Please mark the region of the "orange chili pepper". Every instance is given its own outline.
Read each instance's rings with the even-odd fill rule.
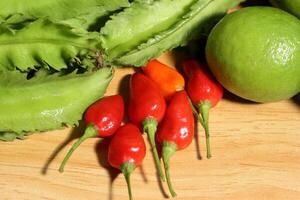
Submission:
[[[161,90],[163,95],[166,99],[169,99],[178,91],[184,90],[185,82],[183,77],[179,72],[165,64],[162,63],[155,59],[150,61],[149,61],[145,67],[142,67],[143,72],[151,79],[155,82],[157,83]]]

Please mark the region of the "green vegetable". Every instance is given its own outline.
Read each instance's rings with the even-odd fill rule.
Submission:
[[[96,64],[111,65],[128,65],[141,66],[149,60],[158,57],[161,53],[186,44],[206,29],[213,19],[224,15],[228,9],[244,0],[137,0],[128,2],[124,0],[76,0],[72,1],[66,0],[49,0],[41,1],[29,0],[25,2],[21,0],[13,0],[6,2],[0,2],[0,130],[0,140],[12,140],[16,138],[21,138],[32,132],[56,129],[65,124],[70,125],[76,124],[85,109],[94,101],[102,96],[112,76],[111,71],[106,68],[93,73],[61,75],[39,75],[28,81],[21,72],[26,72],[42,68],[63,71],[74,63],[82,67],[90,67]],[[100,34],[95,31],[100,29]],[[115,14],[116,10],[121,11]],[[109,14],[110,18],[106,21]]]
[[[0,71],[7,70],[16,70],[16,67],[22,71],[26,71],[30,69],[33,69],[37,66],[51,67],[57,70],[60,70],[66,67],[68,63],[75,60],[79,62],[87,58],[95,58],[97,53],[98,35],[95,33],[83,32],[85,33],[75,33],[67,26],[55,23],[47,19],[42,18],[32,22],[13,23],[16,19],[12,20],[8,19],[9,21],[0,23]]]
[[[129,6],[128,0],[71,0],[25,0],[11,0],[9,1],[0,1],[0,17],[5,18],[15,14],[21,14],[29,18],[33,18],[48,17],[53,21],[60,21],[78,28],[86,28],[93,24],[100,18],[107,15],[111,12],[121,8]]]
[[[286,12],[279,9],[265,6],[250,6],[252,7],[243,8],[235,12],[225,16],[213,29],[208,38],[206,48],[206,60],[212,72],[218,81],[229,91],[243,98],[257,102],[273,102],[288,99],[300,92],[300,21],[294,16]]]
[[[72,61],[88,63],[95,63],[100,51],[106,64],[119,65],[129,65],[140,66],[146,63],[150,59],[157,57],[163,52],[185,44],[199,34],[207,24],[209,19],[222,15],[230,8],[243,0],[168,0],[146,1],[139,0],[132,3],[130,7],[116,15],[113,15],[101,30],[100,34],[78,29],[62,21],[54,22],[49,19],[42,18],[32,21],[27,19],[22,21],[23,15],[13,15],[0,23],[0,71],[5,69],[14,70],[17,68],[24,72],[37,66],[51,67],[57,70],[61,70]]]
[[[71,73],[71,74],[60,76],[56,73],[52,75],[48,75],[40,74],[29,80],[26,79],[25,75],[16,71],[10,72],[0,72],[0,139],[5,141],[17,138],[21,138],[29,132],[42,131],[57,129],[67,125],[78,125],[78,121],[82,118],[82,114],[89,105],[103,96],[112,77],[112,69],[108,68],[104,68],[94,72],[89,72],[82,74]]]
[[[112,18],[112,20],[107,22],[105,27],[101,30],[102,38],[102,44],[106,51],[108,58],[112,58],[117,57],[129,48],[130,49],[134,48],[137,45],[146,40],[144,39],[150,38],[154,35],[158,34],[162,31],[168,28],[178,20],[186,11],[186,7],[191,6],[189,5],[195,1],[193,0],[170,0],[166,1],[156,1],[148,3],[146,2],[136,2],[132,4],[130,8],[125,9],[124,12],[119,13],[118,15]]]
[[[272,4],[273,5],[286,11],[296,16],[300,19],[300,0],[269,0]]]
[[[101,30],[101,43],[104,53],[104,60],[115,65],[130,65],[139,66],[143,65],[150,59],[157,57],[163,52],[170,50],[176,47],[184,45],[202,31],[206,27],[207,23],[210,19],[224,15],[228,9],[243,1],[241,0],[160,0],[155,1],[139,1],[135,2],[128,8],[112,17]]]

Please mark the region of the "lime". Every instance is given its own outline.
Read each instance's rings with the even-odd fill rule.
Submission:
[[[219,82],[229,91],[243,98],[258,102],[265,102],[278,101],[283,99],[287,99],[297,94],[300,90],[300,21],[295,17],[277,8],[260,6],[262,7],[249,7],[240,9],[240,10],[227,15],[214,27],[209,36],[206,47],[206,59],[211,70]]]
[[[292,14],[293,14],[299,18],[300,18],[300,0],[270,0],[270,1],[273,5],[278,7],[291,13]]]

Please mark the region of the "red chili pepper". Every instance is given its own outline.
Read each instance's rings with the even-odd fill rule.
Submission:
[[[150,61],[149,61],[145,67],[142,67],[144,74],[154,81],[158,85],[161,90],[164,97],[168,100],[177,92],[185,89],[185,81],[183,76],[177,71],[173,68],[169,67],[169,66],[162,63],[155,59]],[[191,102],[191,107],[196,118],[202,123],[200,118],[198,117],[198,113],[194,108],[194,107]]]
[[[168,186],[171,194],[175,198],[176,194],[173,189],[171,182],[169,173],[170,163],[170,159],[173,154],[177,151],[185,148],[192,142],[194,135],[194,118],[187,95],[185,91],[180,91],[175,94],[171,99],[169,104],[164,118],[162,122],[159,127],[156,137],[157,141],[162,145],[162,154]]]
[[[207,158],[211,158],[210,138],[209,129],[209,125],[208,121],[209,117],[209,112],[210,108],[216,106],[221,99],[223,95],[223,88],[205,68],[205,67],[194,60],[188,60],[182,63],[183,68],[188,77],[187,87],[187,91],[193,103],[197,108],[203,120],[203,126],[205,130],[206,138]]]
[[[164,180],[164,175],[162,170],[161,165],[157,151],[155,141],[155,135],[158,123],[162,120],[166,109],[166,104],[165,100],[160,91],[157,85],[151,79],[144,75],[140,73],[136,73],[131,76],[130,83],[130,98],[128,108],[128,115],[130,120],[135,124],[143,127],[143,131],[146,132],[151,146],[154,157],[155,163],[161,178]]]
[[[145,67],[142,67],[143,72],[159,86],[161,90],[163,95],[166,99],[170,99],[172,95],[178,91],[184,90],[185,82],[183,77],[179,72],[172,68],[167,65],[164,64],[155,59],[150,61],[149,61]]]
[[[124,104],[123,97],[119,95],[115,95],[113,96],[108,96],[101,99],[92,104],[87,110],[84,118],[87,125],[84,133],[73,145],[65,157],[59,169],[60,173],[64,171],[64,167],[70,157],[76,148],[84,141],[89,138],[96,137],[102,137],[100,138],[108,137],[114,134],[115,132],[120,126],[124,116]]]
[[[126,124],[118,129],[116,133],[113,137],[109,145],[108,154],[108,161],[111,166],[121,170],[125,177],[127,183],[129,198],[131,200],[132,196],[130,180],[130,176],[136,167],[140,166],[146,154],[146,148],[144,140],[137,126],[130,124]]]

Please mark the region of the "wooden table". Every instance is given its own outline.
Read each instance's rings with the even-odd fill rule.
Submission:
[[[199,142],[194,141],[186,150],[177,152],[171,161],[171,173],[178,200],[253,200],[269,199],[276,200],[295,200],[300,198],[300,98],[273,103],[263,104],[250,103],[227,93],[224,98],[211,112],[210,121],[212,150],[213,156],[210,160],[206,159],[205,153],[204,130],[199,126],[198,138]],[[63,174],[57,170],[65,154],[82,130],[82,126],[75,129],[67,129],[32,135],[28,139],[5,143],[0,142],[0,199],[15,200],[21,199],[36,200],[46,199],[65,200],[104,200],[108,199],[121,200],[128,200],[126,184],[122,176],[115,170],[109,168],[106,159],[106,153],[107,141],[101,141],[97,139],[91,139],[82,144],[69,161]],[[131,177],[134,200],[162,200],[167,198],[168,192],[166,184],[158,181],[151,152],[148,150],[143,166],[135,170]],[[128,74],[134,72],[132,68],[117,69],[116,75],[109,87],[107,94],[126,93],[128,89]],[[164,62],[173,65],[173,60],[168,53],[159,58]],[[202,158],[199,158],[199,146]]]

